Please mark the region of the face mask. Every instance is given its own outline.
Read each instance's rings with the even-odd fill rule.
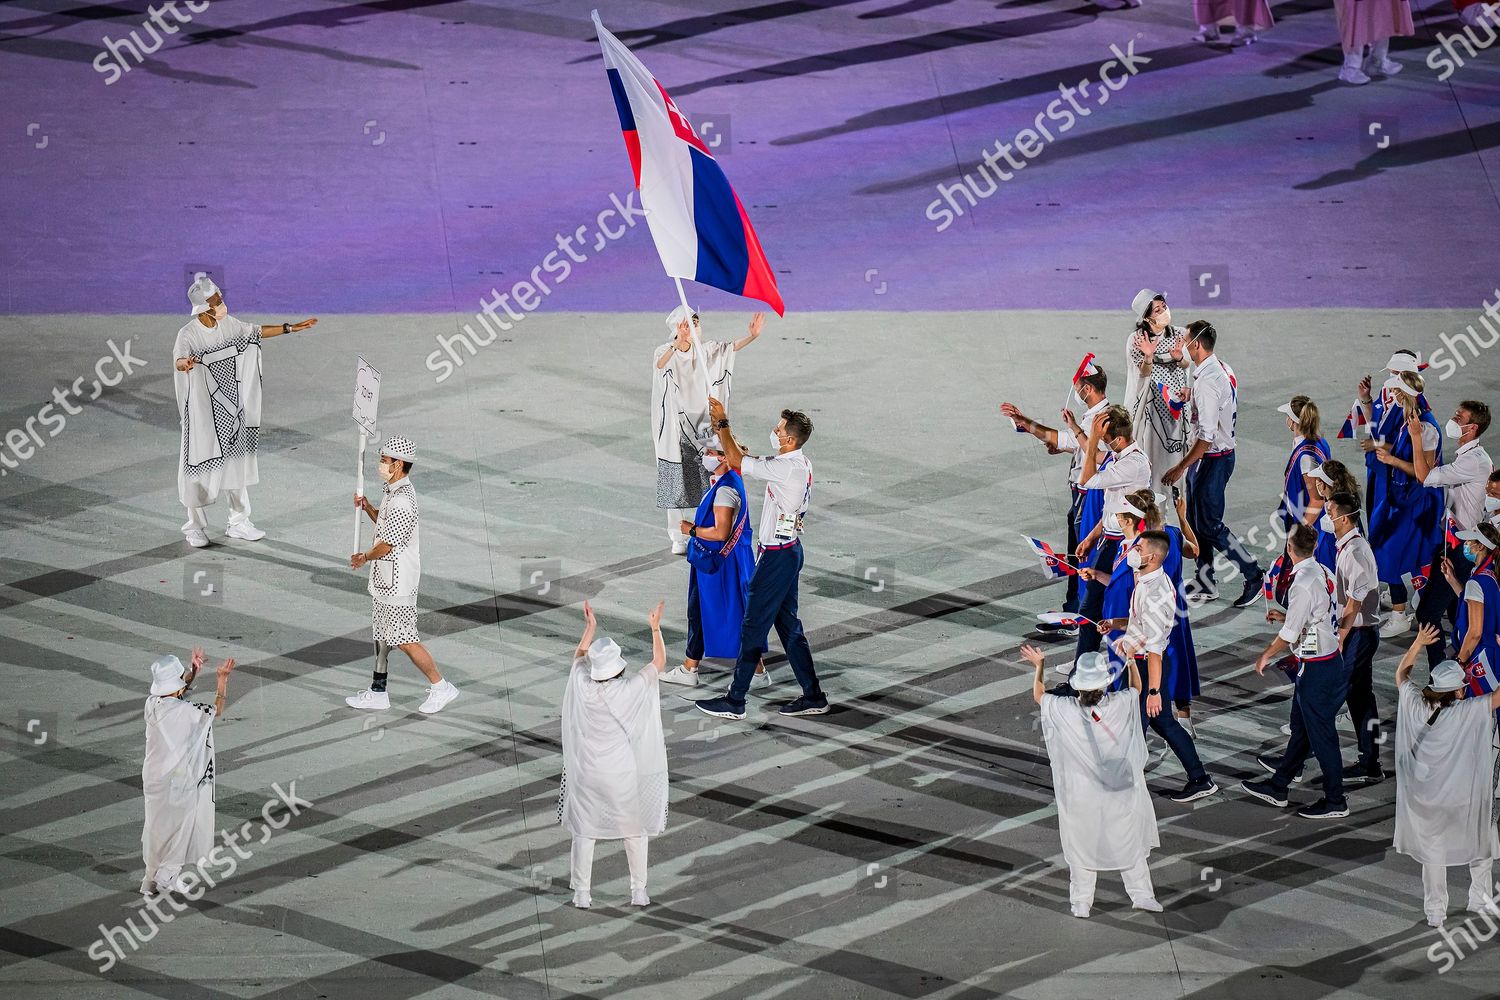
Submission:
[[[1450,419],[1445,426],[1445,432],[1448,438],[1457,440],[1461,438],[1463,434],[1463,428],[1456,420]]]
[[[227,316],[227,307],[222,301],[217,305],[212,307],[212,314],[216,320],[221,320]]]
[[[379,474],[382,480],[386,483],[391,483],[397,474],[398,468],[394,462],[382,462],[379,466]]]
[[[1491,513],[1500,511],[1500,498],[1486,496],[1485,501],[1486,511]]]
[[[1139,550],[1132,549],[1127,555],[1126,560],[1128,566],[1133,570],[1139,570],[1142,566],[1142,556]]]
[[[782,446],[780,439],[776,432],[773,431],[768,435],[774,449],[779,453]]]
[[[720,459],[712,456],[705,455],[700,458],[704,468],[711,473],[717,469],[720,463]]]
[[[1466,546],[1464,551],[1470,561],[1476,563],[1480,562],[1486,555],[1486,550],[1475,545],[1476,546]]]
[[[1335,532],[1335,523],[1333,518],[1327,513],[1323,513],[1320,518],[1318,523],[1320,529],[1326,533],[1331,534]]]

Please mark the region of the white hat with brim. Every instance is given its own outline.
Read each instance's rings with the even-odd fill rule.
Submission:
[[[669,313],[666,321],[667,325],[671,331],[675,333],[679,325],[683,322],[698,315],[697,312],[689,307],[680,304]]]
[[[415,448],[413,443],[407,438],[401,435],[392,435],[385,440],[380,451],[381,455],[409,463],[415,465]]]
[[[185,670],[178,657],[170,654],[157,659],[151,666],[152,680],[150,692],[153,696],[171,695],[185,687]]]
[[[1281,413],[1294,420],[1298,419],[1297,415],[1293,410],[1291,403],[1289,402],[1283,404],[1277,408],[1277,412]]]
[[[1466,677],[1464,669],[1456,660],[1446,659],[1432,668],[1428,686],[1435,692],[1447,692],[1459,690],[1466,685]]]
[[[1478,542],[1488,548],[1495,548],[1497,544],[1477,527],[1473,529],[1454,532],[1454,537],[1463,541],[1473,541]]]
[[[1419,364],[1416,358],[1404,353],[1398,353],[1392,355],[1386,367],[1389,372],[1406,372],[1415,373],[1419,371]]]
[[[1328,474],[1324,470],[1324,465],[1319,463],[1308,475],[1324,483],[1329,486],[1334,486],[1336,485]]]
[[[595,681],[605,681],[617,676],[625,670],[626,662],[621,655],[620,647],[612,638],[602,637],[595,640],[590,646],[586,655],[590,670],[591,679]]]
[[[1398,375],[1393,375],[1383,384],[1382,389],[1386,390],[1399,392],[1409,395],[1415,395],[1416,391],[1403,379]]]
[[[1155,299],[1161,298],[1165,303],[1165,294],[1147,288],[1139,291],[1133,299],[1132,306],[1134,317],[1138,320],[1144,318]]]
[[[191,315],[196,316],[209,310],[208,300],[221,291],[218,286],[205,274],[198,276],[190,286],[188,295],[192,309]]]
[[[1086,652],[1077,659],[1069,681],[1071,687],[1077,691],[1103,690],[1112,682],[1113,674],[1107,656],[1100,652]]]

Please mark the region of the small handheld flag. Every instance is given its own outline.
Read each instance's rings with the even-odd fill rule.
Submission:
[[[1094,363],[1096,355],[1091,352],[1086,354],[1075,373],[1072,380],[1075,384],[1083,378],[1097,374],[1099,369]]]
[[[1026,540],[1034,553],[1039,559],[1045,574],[1051,579],[1056,579],[1076,574],[1077,570],[1066,561],[1068,557],[1059,555],[1046,543],[1039,539],[1027,537]]]
[[[1366,427],[1367,419],[1361,405],[1356,401],[1351,407],[1350,411],[1337,435],[1339,439],[1353,438],[1358,436],[1358,431]]]
[[[1491,693],[1495,690],[1496,681],[1485,651],[1481,648],[1475,657],[1465,667],[1467,685],[1472,696]]]
[[[1165,383],[1158,383],[1159,392],[1172,417],[1177,420],[1182,416],[1185,406],[1185,401],[1177,399],[1169,385]]]

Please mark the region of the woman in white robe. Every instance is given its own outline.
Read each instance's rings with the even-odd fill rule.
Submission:
[[[685,553],[688,541],[680,528],[681,520],[691,517],[710,485],[710,474],[701,463],[704,443],[717,440],[708,414],[708,400],[711,395],[728,405],[735,354],[758,338],[764,325],[764,313],[754,313],[747,336],[737,341],[704,341],[699,338],[699,315],[680,305],[666,319],[674,338],[655,350],[652,395],[652,434],[657,462],[657,507],[666,510],[668,534],[674,554]]]
[[[151,696],[145,701],[146,745],[142,771],[144,818],[142,841],[145,874],[139,891],[148,896],[164,891],[184,891],[177,881],[184,866],[199,864],[212,849],[216,835],[214,803],[215,761],[212,726],[223,711],[229,676],[236,664],[232,658],[217,668],[217,696],[214,706],[182,700],[203,664],[203,650],[194,649],[191,670],[186,672],[177,656],[164,656],[152,664]]]
[[[1493,864],[1500,851],[1493,814],[1493,771],[1496,760],[1495,712],[1500,706],[1500,692],[1474,695],[1466,688],[1464,668],[1454,660],[1445,660],[1433,668],[1426,688],[1409,678],[1420,650],[1442,638],[1434,627],[1423,625],[1395,672],[1399,701],[1395,750],[1396,798],[1394,849],[1422,864],[1425,915],[1430,926],[1442,927],[1448,907],[1447,867],[1466,865],[1470,875],[1467,909],[1473,913],[1494,912]]]
[[[659,674],[666,666],[666,652],[659,625],[665,602],[659,603],[648,618],[653,637],[653,660],[641,670],[628,671],[618,645],[606,636],[594,640],[597,623],[589,603],[584,604],[586,627],[575,653],[564,698],[562,717],[563,774],[559,800],[559,822],[572,835],[570,884],[574,905],[585,909],[591,905],[591,874],[595,843],[601,839],[623,839],[630,872],[631,905],[647,906],[647,840],[664,830],[668,803],[667,759],[659,703]]]
[[[1120,871],[1133,908],[1159,913],[1162,908],[1155,898],[1149,870],[1149,852],[1159,845],[1158,826],[1143,773],[1147,755],[1140,712],[1140,676],[1133,659],[1129,661],[1129,689],[1104,693],[1114,677],[1104,654],[1094,652],[1080,656],[1067,685],[1049,693],[1043,685],[1043,653],[1038,647],[1023,645],[1020,654],[1035,667],[1033,690],[1051,763],[1063,855],[1070,868],[1070,907],[1074,917],[1089,917],[1099,871]]]
[[[1180,463],[1188,450],[1189,422],[1185,404],[1191,393],[1191,371],[1185,355],[1186,331],[1171,325],[1171,313],[1163,294],[1144,288],[1133,300],[1135,326],[1126,343],[1126,394],[1122,403],[1131,413],[1136,439],[1146,453],[1153,473],[1153,489],[1162,489],[1161,476]],[[1178,405],[1175,413],[1164,392]]]

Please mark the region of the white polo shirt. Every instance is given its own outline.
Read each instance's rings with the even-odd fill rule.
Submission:
[[[1176,617],[1176,593],[1170,578],[1166,576],[1163,568],[1159,567],[1149,573],[1137,575],[1131,597],[1129,617],[1126,633],[1129,644],[1144,654],[1165,652]]]
[[[1447,488],[1446,507],[1448,516],[1452,518],[1461,530],[1473,530],[1485,517],[1485,495],[1488,478],[1493,471],[1493,462],[1477,439],[1459,447],[1451,462],[1430,469],[1424,484],[1429,488]]]
[[[1057,449],[1072,452],[1069,480],[1070,484],[1077,486],[1080,482],[1083,463],[1083,451],[1077,438],[1069,428],[1060,428],[1057,433]],[[1110,404],[1106,397],[1087,409],[1078,421],[1080,427],[1087,428],[1091,426],[1094,418],[1108,408]],[[1102,458],[1108,446],[1101,441],[1100,446]]]
[[[1081,484],[1084,489],[1104,489],[1104,500],[1101,525],[1104,533],[1113,537],[1123,536],[1115,516],[1124,511],[1126,494],[1152,486],[1152,476],[1148,457],[1138,443],[1133,442],[1115,456],[1109,467],[1097,473],[1086,482]]]
[[[1237,393],[1232,370],[1215,355],[1211,355],[1201,364],[1194,367],[1193,378],[1194,433],[1197,439],[1207,442],[1209,454],[1234,450],[1237,415]]]
[[[1312,556],[1295,565],[1288,594],[1286,616],[1279,635],[1301,659],[1314,659],[1331,655],[1338,650],[1337,636],[1334,626],[1337,613],[1334,596],[1330,588],[1331,581],[1324,567]],[[1308,628],[1315,639],[1315,647],[1303,654],[1298,651],[1303,634]]]
[[[1377,565],[1372,547],[1359,530],[1355,528],[1336,541],[1335,600],[1340,617],[1346,604],[1350,599],[1360,602],[1360,606],[1354,617],[1353,626],[1358,628],[1379,625],[1379,585]]]
[[[741,471],[743,478],[761,480],[767,484],[756,541],[761,547],[773,547],[789,543],[799,538],[801,517],[807,513],[810,503],[812,476],[812,464],[800,449],[774,456],[757,458],[747,455],[742,459]],[[797,518],[799,527],[794,531],[777,534],[778,513]]]

